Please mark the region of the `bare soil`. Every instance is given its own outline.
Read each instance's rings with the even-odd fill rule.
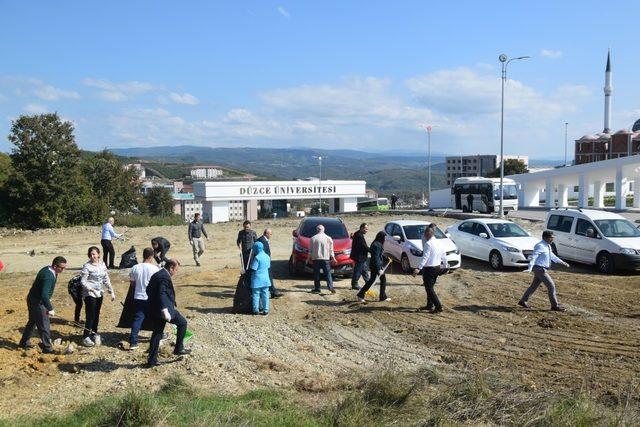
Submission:
[[[111,273],[118,299],[104,302],[100,325],[103,347],[86,349],[79,346],[81,331],[72,324],[74,305],[66,290],[68,280],[79,271],[89,246],[99,244],[99,227],[0,233],[0,258],[7,266],[0,274],[0,411],[4,416],[72,408],[84,402],[127,389],[154,389],[168,374],[178,371],[190,382],[213,392],[237,393],[257,388],[284,388],[306,393],[330,392],[341,383],[386,368],[408,370],[431,364],[471,372],[493,371],[529,382],[532,389],[579,390],[586,381],[602,396],[619,396],[623,388],[640,377],[640,275],[626,274],[603,276],[587,265],[553,270],[560,300],[569,310],[564,313],[550,312],[544,287],[530,300],[535,309],[526,312],[515,305],[530,282],[530,274],[515,270],[494,273],[487,263],[463,258],[463,268],[439,279],[437,289],[446,309],[440,316],[415,311],[426,301],[420,279],[403,274],[396,264],[388,277],[390,302],[357,304],[349,280],[337,280],[337,294],[311,295],[311,277],[289,277],[286,264],[291,250],[291,232],[297,220],[255,221],[254,229],[273,228],[272,246],[274,275],[284,297],[273,301],[270,316],[233,315],[230,310],[240,269],[235,241],[239,223],[207,225],[210,236],[202,267],[196,268],[187,239],[187,227],[152,227],[129,230],[126,242],[116,242],[116,257],[134,244],[139,256],[152,237],[164,236],[172,242],[170,254],[184,264],[174,281],[180,311],[186,316],[195,335],[190,344],[194,354],[179,360],[165,352],[164,365],[150,370],[143,369],[149,333],[143,333],[144,340],[137,351],[123,351],[117,344],[128,339],[128,331],[115,328],[128,287],[127,270]],[[27,319],[25,297],[37,271],[57,254],[68,258],[70,267],[60,276],[53,300],[57,315],[52,324],[53,337],[62,339],[61,352],[69,341],[77,344],[74,354],[49,356],[35,350],[23,351],[16,347]],[[370,223],[369,241],[391,216],[345,217],[349,229],[355,231],[364,218]],[[538,224],[523,222],[524,227],[537,234],[542,230]],[[443,229],[455,220],[434,218]],[[430,219],[404,215],[403,219]]]

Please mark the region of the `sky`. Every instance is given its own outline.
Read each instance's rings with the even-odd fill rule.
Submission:
[[[443,154],[500,153],[500,55],[531,55],[531,59],[510,62],[505,90],[505,153],[563,159],[565,125],[568,121],[569,153],[574,139],[603,130],[603,85],[607,49],[611,49],[613,73],[613,130],[629,128],[640,115],[636,19],[640,14],[640,2],[626,1],[405,1],[198,1],[20,2],[0,0],[0,152],[12,150],[7,138],[13,120],[23,114],[54,112],[74,123],[77,145],[88,150],[144,146],[195,145],[218,147],[304,147],[374,151],[425,152],[428,138],[421,125],[432,124],[432,152]]]

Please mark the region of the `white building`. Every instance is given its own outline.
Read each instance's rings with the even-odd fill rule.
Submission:
[[[180,215],[184,221],[192,221],[195,213],[202,213],[202,202],[198,200],[195,200],[195,197],[193,193],[171,193],[174,201],[174,213]]]
[[[219,168],[212,166],[195,166],[191,168],[190,174],[192,178],[197,179],[212,179],[221,177],[223,174],[223,170]]]
[[[357,212],[357,199],[365,196],[366,181],[336,181],[330,180],[316,181],[202,181],[193,183],[195,200],[201,202],[204,222],[224,222],[236,219],[257,219],[259,207],[282,216],[291,212],[291,200],[321,200],[329,205],[329,213],[346,212]]]
[[[135,169],[138,175],[138,179],[142,179],[146,178],[146,168],[141,164],[127,164],[126,166],[125,164],[125,169],[129,170],[130,169]]]

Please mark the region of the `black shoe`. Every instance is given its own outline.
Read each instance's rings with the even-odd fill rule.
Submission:
[[[565,312],[566,310],[566,308],[562,306],[556,306],[551,308],[551,311]]]
[[[310,292],[316,294],[320,294],[321,292],[321,290],[319,289],[314,289]]]
[[[440,308],[435,308],[429,311],[429,313],[434,314],[442,313],[443,311],[442,307],[438,307]]]
[[[422,306],[417,309],[417,311],[432,311],[433,309],[433,307],[431,306]]]
[[[335,289],[331,289],[330,292],[332,294],[336,294],[336,290]]]
[[[55,353],[53,349],[46,347],[47,348],[43,348],[42,352],[45,354],[53,354]]]
[[[19,347],[23,349],[28,349],[35,348],[36,346],[36,345],[29,341],[25,343],[21,343],[20,342]]]
[[[271,294],[271,298],[279,298],[283,296],[283,294],[279,292],[273,292],[275,293]]]
[[[191,354],[191,350],[185,349],[181,349],[183,350],[176,351],[175,350],[173,354],[178,356],[187,355]]]
[[[147,362],[143,367],[146,369],[153,368],[158,366],[161,364],[157,361],[153,362]]]
[[[354,286],[352,286],[351,289],[354,290],[360,290],[361,288],[360,286],[356,285]]]
[[[528,309],[531,307],[524,301],[520,301],[519,300],[518,305],[526,309]]]

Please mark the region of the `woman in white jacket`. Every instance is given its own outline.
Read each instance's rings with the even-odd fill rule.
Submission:
[[[100,311],[103,299],[104,291],[103,286],[109,292],[112,301],[115,300],[115,294],[109,278],[107,267],[100,258],[100,251],[98,247],[93,246],[88,249],[88,255],[89,261],[84,264],[81,272],[82,294],[84,299],[86,318],[82,344],[88,347],[101,344],[101,339],[98,330]]]

